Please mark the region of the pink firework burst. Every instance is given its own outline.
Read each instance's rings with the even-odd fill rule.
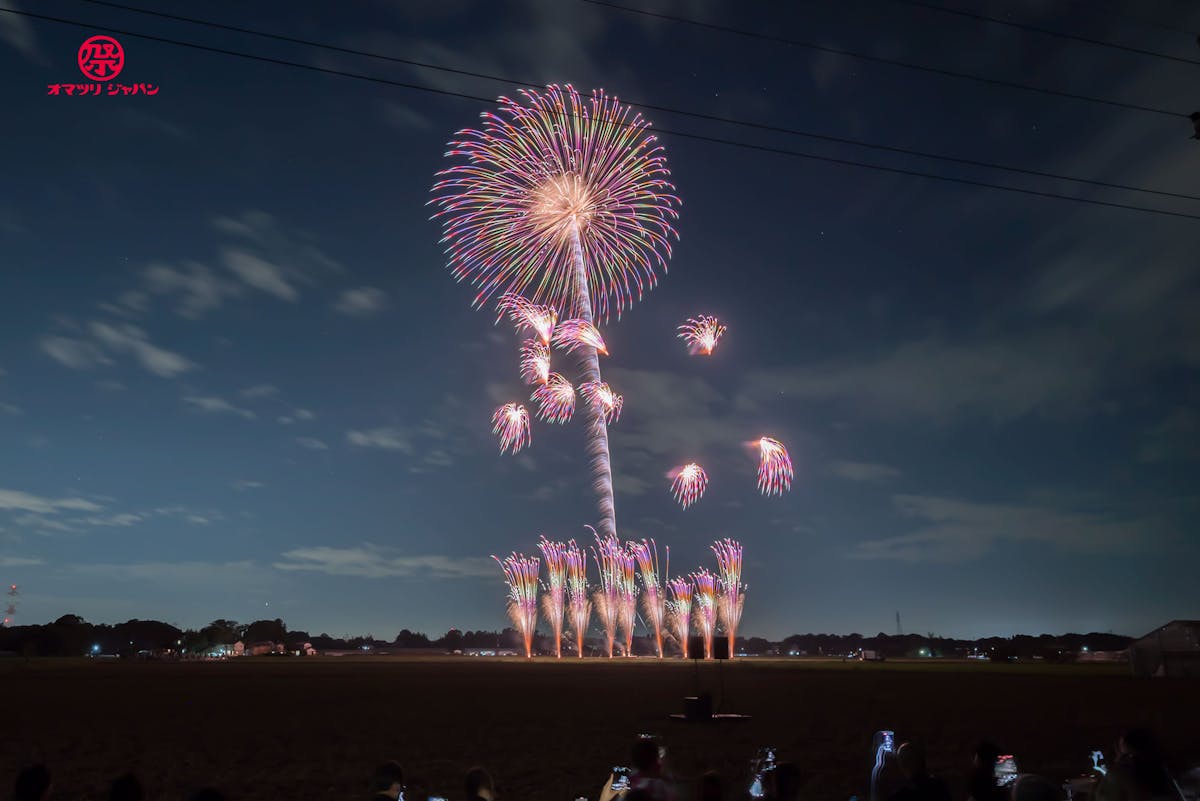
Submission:
[[[530,338],[522,344],[520,354],[520,373],[526,384],[546,384],[550,374],[550,364],[551,354],[549,346],[544,343]]]
[[[716,346],[718,341],[727,329],[717,318],[709,315],[702,315],[696,318],[689,318],[684,325],[679,326],[679,338],[683,338],[688,345],[690,355],[700,354],[711,355]]]
[[[556,347],[572,352],[583,347],[589,347],[604,355],[609,355],[605,344],[599,332],[593,324],[585,320],[579,319],[569,319],[561,322],[554,328],[553,343]]]
[[[539,568],[539,559],[514,553],[502,560],[493,555],[493,557],[502,568],[508,588],[508,613],[517,631],[522,635],[527,658],[532,657],[532,642],[536,627],[538,608],[537,596]]]
[[[643,593],[643,610],[654,631],[658,658],[663,658],[663,630],[665,610],[664,598],[659,571],[657,547],[653,541],[642,540],[641,542],[630,541],[626,547],[636,560],[642,581]]]
[[[464,161],[440,171],[433,190],[452,275],[477,287],[476,305],[497,293],[514,292],[565,311],[579,300],[573,274],[575,241],[580,245],[587,265],[588,301],[595,319],[608,319],[610,310],[619,314],[657,283],[656,266],[665,270],[679,201],[673,193],[663,149],[647,131],[647,121],[600,90],[585,98],[570,86],[549,86],[542,92],[521,90],[522,102],[500,97],[498,113],[483,112],[481,128],[459,131],[446,154]]]
[[[508,403],[496,408],[493,417],[493,434],[499,436],[501,454],[510,449],[514,455],[531,442],[530,424],[528,412],[523,405],[516,403]]]
[[[585,552],[572,539],[567,545],[563,553],[566,568],[568,613],[574,633],[577,657],[582,658],[585,638],[591,615],[592,605],[588,596],[587,573],[587,558]]]
[[[534,329],[544,345],[550,343],[557,318],[557,311],[551,306],[539,305],[516,293],[507,293],[502,295],[497,304],[497,312],[501,315],[506,313],[519,331],[527,329]]]
[[[546,568],[547,578],[542,603],[543,616],[550,622],[556,658],[561,658],[561,644],[568,576],[567,551],[568,546],[564,543],[548,541],[543,535],[538,544]]]
[[[672,480],[671,490],[674,496],[684,509],[695,503],[703,496],[708,484],[708,477],[706,471],[697,463],[692,462],[672,469],[666,476]]]
[[[692,579],[695,585],[696,619],[700,632],[704,639],[704,647],[705,659],[713,659],[713,650],[712,646],[716,623],[716,612],[717,578],[707,570],[702,569],[692,574]]]
[[[718,614],[728,639],[730,656],[735,653],[735,640],[744,604],[744,588],[741,582],[743,549],[739,542],[727,538],[716,542],[711,546],[718,563],[718,583],[719,587]]]
[[[545,383],[534,390],[531,399],[539,405],[538,417],[543,420],[555,423],[564,423],[570,420],[575,410],[575,389],[565,377],[558,373],[550,373]]]
[[[683,658],[687,659],[687,645],[690,632],[690,624],[694,585],[690,577],[670,579],[667,583],[667,588],[670,593],[670,597],[666,604],[668,621],[670,630],[680,646]]]
[[[758,471],[758,488],[763,495],[781,495],[790,489],[794,474],[791,461],[785,446],[777,440],[763,436],[756,444],[760,453],[760,461]]]
[[[614,393],[606,382],[583,382],[579,388],[580,393],[590,403],[598,408],[605,420],[606,424],[611,425],[617,422],[623,408],[623,396]]]

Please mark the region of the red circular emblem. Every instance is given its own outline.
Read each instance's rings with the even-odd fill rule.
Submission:
[[[83,42],[78,51],[78,66],[87,78],[98,81],[106,81],[115,78],[123,69],[125,56],[123,48],[117,40],[105,35],[97,35],[89,38]]]

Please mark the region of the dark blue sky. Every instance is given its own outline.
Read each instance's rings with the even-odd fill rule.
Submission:
[[[46,84],[82,81],[75,53],[90,31],[0,14],[0,142],[0,579],[23,586],[19,622],[41,622],[70,611],[96,622],[150,616],[186,625],[281,616],[293,627],[336,634],[503,626],[503,583],[488,554],[533,549],[538,535],[583,538],[593,513],[578,427],[535,424],[533,449],[517,458],[498,456],[488,419],[496,403],[520,397],[515,334],[468,307],[472,292],[450,279],[425,202],[450,134],[475,123],[482,104],[125,37],[124,82],[157,84],[155,97],[49,97]],[[848,168],[664,136],[683,208],[670,274],[620,322],[606,326],[605,377],[627,401],[612,435],[618,523],[624,535],[670,544],[673,573],[711,562],[710,541],[730,535],[746,544],[746,632],[778,637],[796,631],[891,632],[898,609],[907,629],[949,635],[1108,629],[1131,634],[1199,610],[1196,467],[1200,456],[1200,223]],[[1200,185],[1200,149],[1185,120],[980,85],[620,13],[573,0],[299,5],[159,2],[156,9],[520,79],[602,87],[621,98],[1122,183],[1193,194]],[[662,10],[868,53],[1185,112],[1200,104],[1195,66],[1082,45],[879,0],[793,4],[660,4]],[[4,6],[488,97],[516,88],[222,32],[67,0],[2,0]],[[860,151],[652,112],[664,128],[1198,214],[1200,205]],[[1193,39],[1064,3],[970,4],[1032,23],[1197,59]],[[784,498],[759,498],[744,442],[769,432],[789,444],[798,474]],[[730,329],[713,359],[690,359],[673,334],[680,321],[701,312],[719,315]],[[671,501],[665,470],[696,457],[713,480],[705,499],[685,513]],[[1152,0],[1136,11],[1183,29],[1200,27],[1200,10],[1172,0]]]

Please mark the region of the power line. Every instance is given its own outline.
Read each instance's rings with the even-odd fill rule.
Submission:
[[[1086,44],[1193,65],[1200,66],[1200,60],[1189,59],[1159,52],[1053,30],[1034,25],[1007,20],[971,11],[948,7],[920,0],[891,0],[897,3],[976,20],[994,23],[1021,30],[1055,37]]]
[[[1071,176],[977,159],[964,158],[815,132],[629,100],[622,101],[634,107],[764,131],[931,159],[945,162],[1109,188],[1188,200],[1200,200],[1200,196]],[[89,3],[176,21],[359,56],[502,83],[540,89],[541,83],[444,66],[386,54],[344,47],[280,34],[157,11],[105,0],[81,0]]]
[[[716,24],[685,17],[660,13],[599,0],[579,0],[585,3],[630,13],[766,41],[770,41],[877,63],[881,63],[927,73],[975,81],[980,83],[1121,108],[1175,117],[1187,118],[1190,114],[1170,110],[1069,92],[924,65],[913,62],[892,59],[815,43]]]
[[[1195,220],[1200,220],[1200,215],[1121,203],[1078,197],[1051,192],[1004,185],[919,171],[830,157],[793,150],[655,127],[654,132],[672,136],[740,148],[876,171],[991,189],[1030,196],[1058,199],[1092,205]],[[8,8],[0,8],[0,12],[87,29],[100,30],[125,36],[203,51],[374,83],[489,104],[495,103],[493,98],[474,95],[324,67],[147,34],[104,25],[99,25]]]
[[[1111,17],[1147,27],[1188,36],[1194,40],[1197,33],[1197,30],[1189,30],[1177,27],[1143,17],[1124,13],[1106,8],[1099,8],[1093,3],[1082,0],[1065,0],[1071,5],[1085,9],[1089,12]]]

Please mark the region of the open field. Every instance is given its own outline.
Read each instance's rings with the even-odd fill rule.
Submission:
[[[206,664],[2,660],[4,748],[0,749],[0,776],[5,792],[18,764],[40,760],[52,767],[59,799],[99,799],[108,779],[128,769],[142,777],[153,799],[180,799],[189,788],[214,783],[241,800],[365,797],[367,777],[376,762],[396,757],[410,774],[430,779],[436,794],[458,798],[460,777],[471,764],[485,764],[496,777],[504,800],[595,798],[610,766],[627,763],[628,746],[639,731],[663,734],[676,772],[689,778],[711,768],[740,778],[753,751],[763,744],[777,745],[781,759],[798,761],[806,775],[806,799],[844,799],[866,791],[872,732],[884,727],[928,743],[931,765],[962,798],[962,775],[974,740],[988,736],[1016,754],[1023,769],[1063,778],[1081,771],[1090,746],[1108,750],[1122,725],[1150,725],[1177,757],[1200,757],[1191,745],[1200,698],[1200,682],[1133,680],[1124,667],[906,663],[865,664],[791,660],[742,660],[721,666],[647,660],[586,660],[375,657],[371,658],[249,659]],[[704,686],[721,703],[724,711],[752,714],[752,721],[695,727],[667,720],[667,714],[682,711],[682,697]]]

